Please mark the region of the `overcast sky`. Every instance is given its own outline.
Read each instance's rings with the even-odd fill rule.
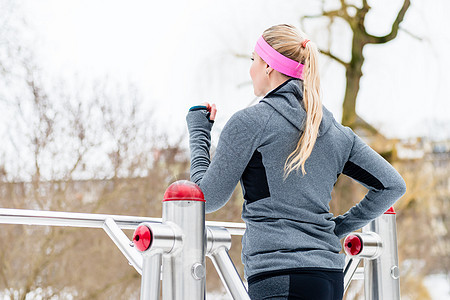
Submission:
[[[158,121],[175,134],[185,131],[185,114],[189,107],[204,101],[216,102],[219,110],[215,132],[219,130],[234,112],[247,106],[254,98],[249,75],[250,59],[235,58],[234,53],[250,55],[257,39],[267,27],[280,23],[288,23],[300,26],[299,19],[302,14],[317,13],[319,1],[283,0],[214,1],[200,0],[153,1],[83,0],[26,0],[24,8],[36,48],[48,73],[56,78],[77,73],[87,80],[96,76],[106,75],[121,80],[132,80],[142,90],[147,107],[155,111]],[[367,47],[365,51],[366,60],[357,109],[358,113],[390,137],[432,136],[439,138],[450,137],[450,95],[448,91],[450,59],[447,53],[450,45],[448,12],[450,8],[450,1],[440,0],[433,1],[415,0],[401,26],[422,39],[421,41],[401,31],[396,40],[387,44]],[[345,80],[343,67],[321,56],[322,87],[325,104],[332,112],[340,121]],[[374,7],[366,19],[370,33],[381,35],[388,32],[402,1],[377,0],[368,2]],[[348,29],[342,24],[333,35],[333,51],[344,59],[349,58],[350,36]],[[314,42],[324,46],[327,34],[320,22],[309,22],[304,29]]]

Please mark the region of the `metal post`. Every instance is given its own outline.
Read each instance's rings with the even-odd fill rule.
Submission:
[[[207,227],[207,236],[208,240],[207,247],[207,255],[211,258],[220,277],[229,294],[236,300],[250,300],[246,289],[228,253],[231,246],[231,235],[225,228],[213,227]]]
[[[133,237],[133,242],[135,247],[142,252],[143,259],[143,263],[141,283],[141,300],[155,300],[159,299],[160,291],[161,265],[162,261],[162,255],[166,254],[170,255],[170,253],[181,247],[181,235],[176,233],[176,229],[172,225],[164,224],[142,223],[135,231]]]
[[[103,228],[123,254],[142,276],[141,293],[141,300],[154,300],[159,299],[160,292],[161,266],[163,278],[162,294],[164,300],[181,300],[186,299],[205,300],[205,261],[206,245],[208,244],[208,254],[213,261],[224,284],[235,300],[249,299],[247,291],[228,254],[231,243],[231,235],[242,235],[245,230],[245,224],[224,222],[206,222],[209,226],[221,226],[225,228],[211,228],[208,232],[208,243],[206,239],[204,198],[199,186],[187,181],[178,181],[170,186],[166,191],[163,202],[163,219],[126,216],[43,211],[12,209],[0,209],[0,224],[14,224]],[[136,229],[133,239],[134,249],[121,229]],[[143,255],[138,255],[137,248]]]
[[[344,287],[346,291],[352,279],[355,279],[355,274],[359,279],[362,273],[357,271],[361,269],[357,267],[362,259],[366,260],[365,261],[377,259],[381,254],[383,250],[383,243],[381,237],[377,233],[373,232],[368,232],[362,233],[354,232],[347,236],[344,241],[344,250],[347,255],[346,258],[346,265],[344,269]],[[362,279],[365,279],[364,275]]]
[[[231,235],[226,228],[208,226],[206,233],[204,202],[203,194],[198,186],[188,181],[178,181],[170,186],[166,191],[163,202],[163,213],[162,224],[142,223],[136,230],[133,237],[133,242],[136,248],[141,251],[144,257],[143,277],[141,287],[141,300],[154,300],[159,286],[153,283],[159,271],[160,260],[162,255],[162,296],[164,300],[181,300],[186,299],[201,300],[205,299],[205,255],[207,251],[215,266],[225,286],[233,298],[237,300],[250,300],[244,285],[229,256],[228,251],[231,245]],[[149,258],[155,250],[162,254],[150,262]]]
[[[169,186],[165,193],[163,203],[163,212],[162,219],[164,224],[173,224],[178,227],[182,235],[182,245],[179,251],[163,256],[163,300],[175,300],[190,299],[201,300],[205,299],[205,254],[206,242],[205,219],[205,202],[203,194],[198,186],[191,182],[187,181],[178,181]]]
[[[369,231],[378,233],[381,237],[383,241],[383,250],[381,254],[378,258],[371,260],[365,260],[365,300],[379,300],[383,299],[398,300],[400,299],[400,287],[397,243],[396,216],[392,207],[387,212],[370,223],[362,229],[363,233]]]
[[[144,254],[143,270],[141,280],[141,299],[150,300],[158,300],[160,295],[160,287],[161,265],[161,252],[154,251],[149,253]]]

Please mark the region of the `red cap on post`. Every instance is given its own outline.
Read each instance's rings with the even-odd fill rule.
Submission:
[[[166,201],[200,201],[205,202],[204,196],[199,186],[192,182],[185,180],[181,180],[173,183],[169,186],[165,192],[163,202]]]
[[[135,231],[133,237],[133,242],[137,249],[142,252],[147,250],[150,246],[152,242],[152,234],[150,230],[147,226],[143,225],[140,225]]]
[[[395,212],[393,207],[391,207],[383,214],[396,214],[396,212]]]
[[[363,248],[361,239],[358,236],[354,235],[350,235],[348,236],[347,236],[344,242],[344,248],[346,253],[353,256],[358,254],[361,253],[362,249]]]

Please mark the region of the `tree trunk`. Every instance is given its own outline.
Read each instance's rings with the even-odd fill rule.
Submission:
[[[342,124],[353,128],[357,120],[356,107],[356,103],[357,97],[360,87],[360,80],[363,75],[362,70],[363,62],[364,64],[363,48],[365,44],[361,36],[361,32],[355,30],[354,33],[352,43],[352,58],[346,69],[346,87],[344,99],[343,103]]]
[[[357,97],[360,87],[360,78],[362,77],[362,73],[360,67],[358,71],[358,69],[350,65],[346,72],[346,87],[344,99],[343,103],[342,124],[345,126],[353,127],[355,123],[357,118],[356,109],[356,101]]]

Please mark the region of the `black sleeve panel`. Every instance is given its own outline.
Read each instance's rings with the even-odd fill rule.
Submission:
[[[386,189],[383,185],[377,178],[367,171],[356,164],[348,160],[343,169],[343,174],[344,174],[366,185],[376,189],[379,190]]]

